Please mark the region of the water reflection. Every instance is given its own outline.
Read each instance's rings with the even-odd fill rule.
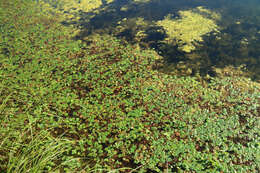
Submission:
[[[148,0],[144,1],[138,0],[128,0],[124,1],[120,0],[109,1],[103,0],[103,5],[92,11],[87,11],[81,10],[77,11],[77,16],[78,20],[68,20],[63,23],[68,25],[72,24],[78,27],[81,31],[76,39],[82,39],[94,33],[102,33],[111,34],[117,37],[126,39],[130,43],[138,43],[144,48],[153,48],[163,57],[163,61],[155,68],[163,72],[181,75],[194,75],[199,74],[203,76],[211,75],[212,76],[217,75],[219,69],[224,69],[231,66],[238,67],[243,66],[244,74],[252,78],[253,80],[260,81],[260,3],[256,0],[214,0]],[[180,16],[180,11],[191,10],[200,6],[217,13],[221,14],[221,20],[217,21],[220,33],[212,32],[203,35],[203,42],[196,45],[196,49],[189,52],[181,51],[179,43],[174,44],[163,41],[169,36],[169,32],[162,26],[156,24],[170,14],[172,19],[178,19]]]

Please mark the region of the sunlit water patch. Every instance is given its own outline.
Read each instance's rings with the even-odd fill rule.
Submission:
[[[83,39],[94,33],[107,33],[118,37],[134,44],[138,43],[142,48],[146,49],[150,48],[155,49],[162,56],[162,60],[155,66],[157,70],[171,74],[186,75],[197,75],[207,77],[234,74],[247,76],[256,81],[260,81],[260,3],[256,0],[214,0],[216,1],[207,0],[115,0],[43,0],[53,8],[57,9],[67,17],[63,23],[66,25],[75,25],[80,31],[76,38]]]

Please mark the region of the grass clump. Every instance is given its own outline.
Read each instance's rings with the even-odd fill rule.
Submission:
[[[63,154],[67,151],[67,147],[70,143],[70,142],[60,138],[54,138],[46,131],[41,131],[37,133],[35,132],[32,134],[29,129],[25,130],[20,128],[18,133],[13,129],[5,130],[1,129],[2,136],[1,137],[1,141],[2,141],[0,146],[1,150],[0,161],[1,165],[0,169],[5,172],[9,173],[10,172],[31,172],[33,173],[54,171],[58,169],[61,163],[61,158]],[[13,125],[13,122],[5,122]]]
[[[6,172],[16,170],[22,172],[29,170],[40,172],[55,170],[67,172],[115,171],[130,172],[161,172],[165,171],[180,172],[259,172],[259,84],[253,82],[246,78],[226,77],[211,79],[208,84],[203,84],[193,77],[180,77],[172,76],[153,71],[153,67],[158,56],[153,50],[141,50],[139,46],[129,44],[108,35],[94,35],[85,38],[85,42],[72,40],[73,28],[65,27],[59,24],[59,16],[42,14],[36,6],[35,2],[17,0],[13,2],[1,1],[0,19],[2,44],[0,46],[1,68],[0,72],[1,92],[1,125],[0,169]]]

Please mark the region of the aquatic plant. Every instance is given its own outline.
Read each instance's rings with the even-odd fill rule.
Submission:
[[[161,172],[165,171],[180,172],[259,172],[260,167],[259,154],[259,98],[260,89],[258,84],[243,77],[224,76],[220,78],[210,78],[208,83],[203,83],[194,77],[182,77],[167,75],[153,70],[156,60],[161,57],[153,50],[143,50],[137,45],[128,43],[112,36],[95,34],[78,41],[72,39],[73,28],[61,25],[55,14],[48,14],[40,12],[33,0],[22,1],[18,0],[10,1],[0,0],[0,23],[1,27],[0,38],[0,75],[0,172],[6,172],[16,170],[23,172],[37,168],[35,172],[49,172],[53,171],[68,172],[102,172],[116,171]]]
[[[101,6],[102,5],[102,1],[100,0],[82,0],[78,1],[74,0],[59,0],[59,2],[61,5],[59,8],[67,12],[73,12],[81,10],[84,12],[89,12]]]
[[[80,13],[88,13],[90,12],[95,13],[99,13],[98,7],[99,9],[103,4],[104,6],[103,2],[105,2],[107,4],[111,3],[115,0],[104,0],[106,1],[98,0],[79,0],[81,1],[75,0],[48,0],[50,1],[42,0],[38,1],[43,4],[45,4],[45,7],[49,5],[54,9],[56,10],[60,10],[58,11],[63,14],[64,17],[66,17],[66,20],[74,21],[74,22],[79,20],[80,18]]]
[[[179,11],[179,13],[180,17],[176,18],[174,17],[170,14],[166,16],[164,20],[157,21],[157,25],[162,26],[166,31],[168,35],[168,37],[165,41],[169,43],[177,44],[180,50],[181,50],[188,53],[196,49],[196,45],[197,45],[201,42],[203,42],[203,36],[211,32],[216,32],[219,28],[216,22],[216,21],[220,19],[220,15],[216,13],[202,7],[197,7],[197,8],[189,10]]]
[[[145,32],[145,31],[150,25],[150,23],[143,18],[139,17],[135,17],[137,18],[125,18],[118,22],[117,24],[118,24],[115,31],[112,33],[115,35],[119,35],[123,38],[124,37],[126,37],[127,40],[133,40],[137,43],[138,43],[143,39],[147,37],[147,35]]]
[[[133,0],[133,2],[138,3],[147,3],[151,1],[152,0]]]

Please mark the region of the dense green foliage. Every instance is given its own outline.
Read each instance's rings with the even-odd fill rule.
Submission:
[[[0,82],[1,86],[0,109],[0,171],[7,172],[19,171],[24,172],[35,172],[59,169],[66,172],[90,171],[105,172],[109,170],[117,170],[123,172],[160,172],[164,171],[173,172],[256,172],[260,170],[259,110],[259,102],[260,96],[259,85],[245,78],[224,77],[212,79],[206,85],[193,77],[181,77],[171,76],[153,71],[158,55],[152,50],[142,50],[136,45],[130,45],[123,41],[107,35],[94,35],[82,41],[72,40],[73,28],[64,27],[59,22],[60,18],[54,14],[49,16],[40,12],[35,3],[30,0],[22,1],[18,0],[8,1],[0,0]]]

